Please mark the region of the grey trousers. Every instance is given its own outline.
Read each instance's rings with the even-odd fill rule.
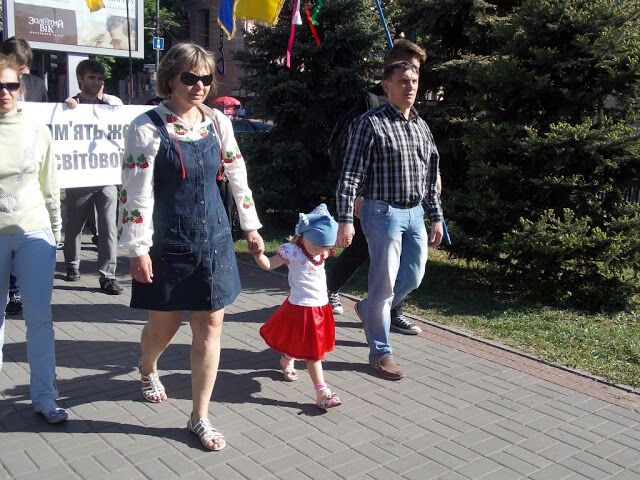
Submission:
[[[98,247],[98,270],[102,278],[115,278],[117,258],[117,214],[118,194],[116,185],[74,188],[66,189],[66,213],[65,236],[64,256],[67,267],[79,268],[80,263],[79,254],[81,247],[81,233],[89,215],[93,215],[94,204],[97,215],[99,236]]]

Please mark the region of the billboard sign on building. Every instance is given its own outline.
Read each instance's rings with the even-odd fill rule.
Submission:
[[[115,56],[129,56],[129,45],[127,39],[127,1],[129,8],[131,51],[134,58],[144,57],[143,30],[143,0],[9,0],[5,0],[5,22],[7,37],[16,36],[28,41],[32,48],[44,50]]]

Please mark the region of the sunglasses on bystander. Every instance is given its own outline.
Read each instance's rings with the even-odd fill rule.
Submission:
[[[190,72],[182,72],[180,75],[180,80],[184,85],[189,86],[194,86],[199,81],[201,81],[204,87],[210,86],[213,81],[213,74],[201,76],[196,75]]]
[[[10,92],[14,92],[20,89],[20,83],[18,82],[12,82],[4,83],[0,82],[0,90],[5,89],[9,91]]]

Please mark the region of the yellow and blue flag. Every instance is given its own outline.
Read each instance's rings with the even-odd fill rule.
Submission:
[[[278,16],[283,6],[285,0],[221,0],[218,18],[218,22],[230,40],[235,34],[235,17],[249,20],[253,20],[268,24],[273,25],[277,22]]]
[[[221,0],[219,9],[218,18],[218,22],[220,26],[225,32],[228,38],[233,38],[235,31],[235,16],[234,12],[236,0]]]

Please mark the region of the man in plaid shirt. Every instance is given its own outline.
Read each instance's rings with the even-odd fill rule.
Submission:
[[[390,311],[410,292],[419,286],[424,275],[427,257],[427,246],[437,247],[441,243],[443,234],[443,214],[437,189],[437,177],[439,169],[439,155],[429,128],[413,107],[418,89],[419,69],[411,62],[401,61],[388,64],[384,70],[382,84],[389,102],[362,115],[352,123],[344,165],[337,189],[337,203],[339,227],[337,245],[344,248],[350,244],[354,233],[353,220],[356,192],[365,198],[360,211],[359,218],[367,240],[371,259],[368,280],[368,297],[356,304],[356,312],[362,321],[370,349],[369,360],[373,369],[384,379],[399,380],[405,375],[394,360],[389,342]],[[427,234],[423,218],[426,211],[432,223],[431,235]]]

